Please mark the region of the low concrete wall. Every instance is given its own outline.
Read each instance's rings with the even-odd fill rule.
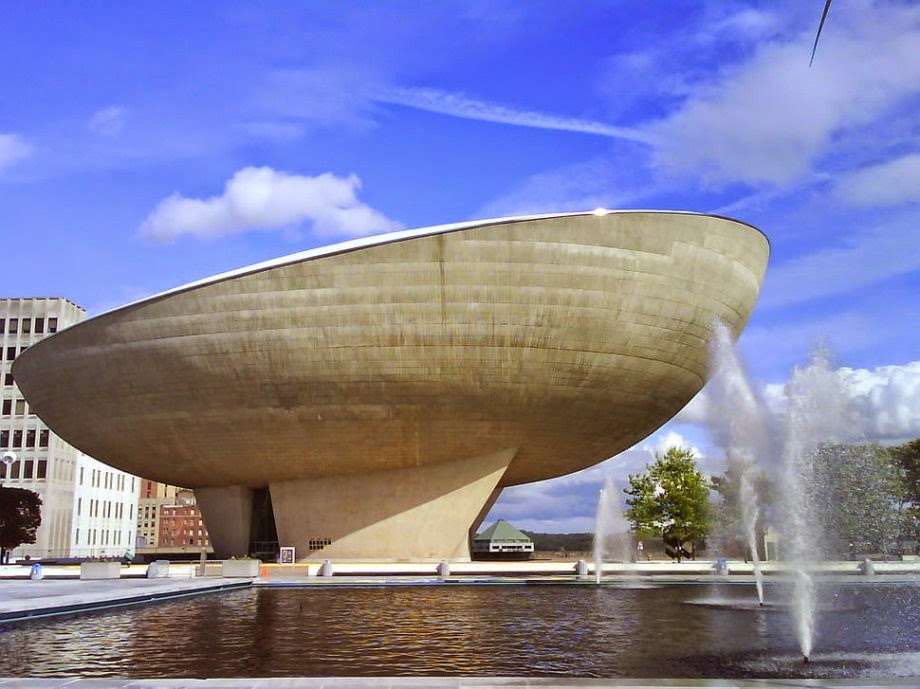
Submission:
[[[260,576],[261,561],[256,559],[249,559],[245,560],[223,560],[223,568],[222,576],[228,578],[254,578]]]
[[[80,564],[80,580],[86,580],[111,579],[119,579],[121,575],[121,563],[118,561],[111,561],[107,562],[85,562]]]

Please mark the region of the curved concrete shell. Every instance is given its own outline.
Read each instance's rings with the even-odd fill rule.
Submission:
[[[755,304],[769,252],[768,240],[751,226],[720,217],[683,213],[637,211],[561,214],[468,223],[391,234],[305,252],[198,282],[100,315],[41,341],[17,359],[13,375],[37,414],[57,433],[84,452],[121,469],[153,479],[196,488],[216,550],[240,555],[248,546],[252,489],[269,487],[280,543],[297,546],[299,557],[469,557],[468,536],[503,487],[563,475],[609,458],[647,436],[681,409],[706,381],[709,338],[717,316],[739,334]]]

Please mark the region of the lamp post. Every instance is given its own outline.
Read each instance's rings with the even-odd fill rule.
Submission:
[[[17,461],[17,455],[11,451],[6,451],[0,456],[0,460],[4,466],[4,472],[3,477],[0,481],[0,490],[2,490],[7,477],[9,476],[11,465]],[[2,561],[2,551],[0,551],[0,564],[4,564]],[[6,558],[9,559],[9,552],[7,552]]]
[[[4,465],[4,473],[3,478],[0,482],[0,487],[2,487],[8,477],[9,477],[11,465],[17,461],[17,455],[11,451],[5,451],[0,459]]]

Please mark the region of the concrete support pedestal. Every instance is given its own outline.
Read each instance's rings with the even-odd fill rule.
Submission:
[[[346,559],[363,558],[429,560],[470,558],[469,532],[478,525],[482,505],[489,500],[517,450],[507,450],[458,461],[383,472],[272,483],[270,487],[278,537],[281,542],[295,546],[299,559]]]

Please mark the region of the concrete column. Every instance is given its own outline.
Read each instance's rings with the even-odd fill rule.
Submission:
[[[398,470],[272,483],[270,488],[279,542],[297,547],[298,558],[414,560],[468,560],[470,556],[468,534],[470,526],[479,516],[482,506],[492,495],[516,452],[516,448],[477,457]]]
[[[248,556],[252,513],[253,490],[245,486],[227,486],[223,487],[195,488],[195,494],[197,503],[201,510],[216,557],[221,558]]]

